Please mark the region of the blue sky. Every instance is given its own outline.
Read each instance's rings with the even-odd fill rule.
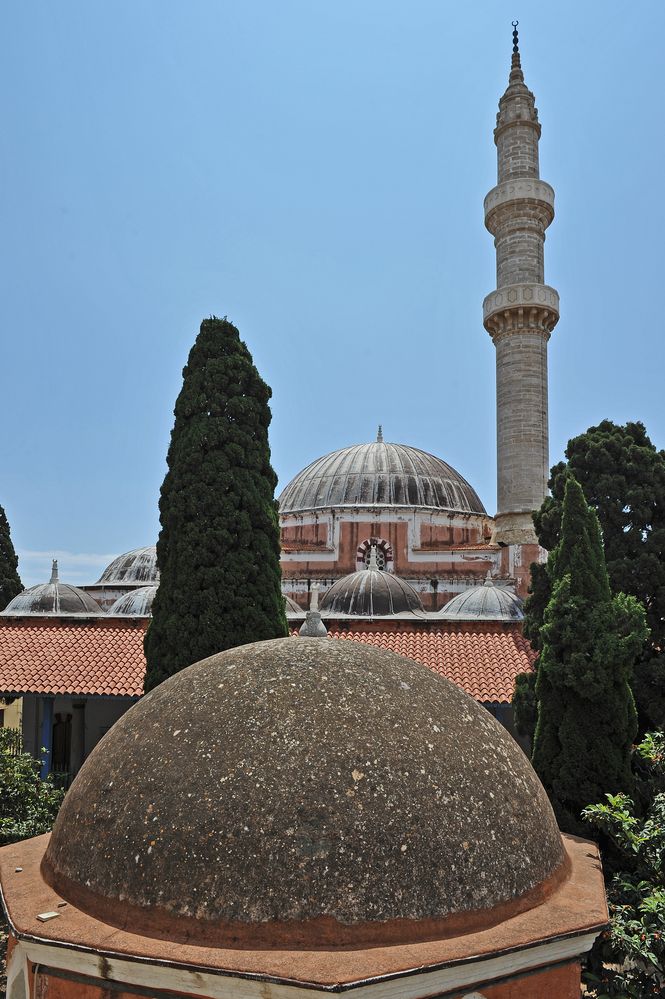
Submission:
[[[273,393],[272,450],[281,486],[317,455],[374,437],[380,421],[387,439],[420,446],[446,459],[471,481],[491,513],[495,505],[494,349],[481,324],[481,300],[494,286],[494,245],[483,225],[482,199],[495,182],[494,118],[509,68],[511,19],[519,17],[523,67],[543,122],[540,175],[556,189],[557,213],[546,242],[546,280],[561,292],[561,320],[550,342],[551,461],[559,459],[567,439],[602,419],[642,419],[657,446],[665,447],[663,322],[658,289],[663,287],[663,4],[605,2],[508,5],[484,0],[465,5],[433,0],[338,0],[333,5],[309,0],[196,0],[32,1],[9,0],[2,12],[2,248],[0,302],[2,317],[0,500],[8,512],[25,584],[44,580],[53,554],[69,582],[92,581],[114,554],[155,541],[158,528],[157,499],[183,364],[203,316],[227,315],[238,325]]]

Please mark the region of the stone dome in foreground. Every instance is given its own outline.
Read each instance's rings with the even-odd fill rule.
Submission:
[[[483,585],[471,587],[453,598],[438,613],[442,619],[454,621],[494,621],[515,622],[524,620],[523,602],[512,590],[494,584],[489,573]]]
[[[486,515],[486,511],[472,486],[453,468],[441,459],[422,450],[402,444],[387,443],[379,439],[371,443],[356,445],[332,452],[316,460],[295,476],[279,496],[280,515],[324,508],[372,506],[420,507]]]
[[[157,565],[156,545],[136,549],[118,556],[108,565],[98,580],[98,584],[112,585],[117,584],[143,586],[159,582],[159,573]]]
[[[523,752],[492,716],[451,683],[410,660],[382,650],[342,640],[286,638],[231,649],[196,664],[162,683],[123,715],[88,758],[62,804],[42,866],[43,876],[63,898],[107,923],[140,926],[142,932],[194,943],[310,946],[411,939],[491,925],[541,902],[567,874],[563,843],[544,791]]]

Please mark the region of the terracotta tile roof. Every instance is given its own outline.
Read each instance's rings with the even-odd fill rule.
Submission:
[[[395,652],[419,662],[455,683],[476,700],[483,702],[508,703],[512,700],[515,675],[532,670],[535,655],[528,641],[517,631],[506,631],[498,633],[467,633],[459,631],[424,630],[415,628],[408,631],[390,631],[331,630],[329,637],[366,643]]]
[[[70,623],[63,620],[49,621],[10,620],[0,623],[0,693],[22,693],[124,696],[137,697],[142,693],[145,667],[143,644],[146,622],[101,621]]]
[[[142,694],[144,670],[143,639],[147,622],[103,621],[75,623],[43,620],[0,621],[0,695],[20,693],[123,696],[138,697]],[[363,630],[358,627],[331,630],[330,637],[367,643],[396,652],[423,664],[454,682],[478,701],[508,703],[512,698],[515,675],[531,670],[535,655],[528,642],[518,631],[482,632],[447,631],[414,624],[408,628]]]
[[[369,633],[350,631],[332,631],[331,637],[367,643],[384,648],[417,661],[454,682],[477,701],[507,703],[512,700],[515,676],[519,673],[531,671],[535,655],[528,641],[518,632],[488,633],[475,633],[431,631],[393,632],[388,631]]]

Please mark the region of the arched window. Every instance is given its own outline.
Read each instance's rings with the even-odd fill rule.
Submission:
[[[356,568],[358,570],[368,567],[370,559],[372,546],[376,547],[376,557],[378,566],[381,571],[393,572],[393,552],[390,543],[384,539],[373,537],[364,541],[358,546]]]

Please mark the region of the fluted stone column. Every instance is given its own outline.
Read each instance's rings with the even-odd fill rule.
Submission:
[[[531,513],[541,505],[547,493],[549,467],[548,428],[547,342],[560,314],[558,292],[544,283],[544,252],[545,230],[554,218],[554,190],[539,178],[538,144],[541,130],[534,98],[524,82],[515,30],[508,88],[500,100],[494,137],[497,148],[498,182],[485,199],[485,225],[495,238],[497,269],[497,288],[483,302],[484,324],[496,347],[497,409],[497,510],[494,539],[501,544],[534,544],[536,540]]]

